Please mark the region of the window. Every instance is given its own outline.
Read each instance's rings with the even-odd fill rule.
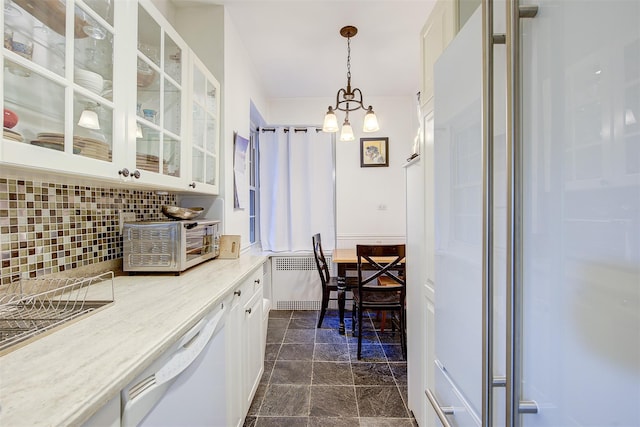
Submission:
[[[259,133],[258,128],[252,125],[251,129],[249,149],[249,218],[250,233],[249,236],[250,244],[254,244],[257,243],[259,234],[259,177],[259,152],[258,148],[259,140]]]

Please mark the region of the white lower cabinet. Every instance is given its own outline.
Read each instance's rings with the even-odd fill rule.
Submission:
[[[120,397],[118,396],[113,398],[87,421],[81,427],[121,427],[120,415],[121,416],[120,412],[121,408],[120,403]]]
[[[263,320],[262,313],[263,303],[262,276],[263,278],[262,266],[253,272],[241,285],[234,290],[233,298],[230,309],[230,334],[228,335],[227,356],[230,360],[229,393],[230,426],[242,426],[246,415],[262,375],[264,359]]]
[[[242,348],[239,336],[241,328],[242,305],[240,303],[244,286],[240,286],[238,289],[234,290],[234,296],[230,306],[229,317],[229,334],[226,348],[229,365],[228,401],[229,425],[231,427],[235,426],[238,427],[242,425],[243,421],[243,416],[242,381],[242,371],[241,354]]]
[[[261,288],[253,294],[251,298],[244,307],[244,329],[245,327],[243,354],[244,359],[246,376],[244,384],[245,389],[243,394],[244,400],[244,410],[245,414],[251,404],[262,375],[264,362],[264,348],[262,348],[262,326],[263,322],[262,313],[263,303],[262,290]]]
[[[110,401],[85,423],[82,427],[157,426],[207,425],[213,427],[242,426],[262,375],[265,349],[263,307],[263,265],[255,269],[220,303],[166,352],[137,377],[115,398]],[[203,337],[208,343],[185,369],[175,367],[185,360]],[[164,377],[170,378],[164,383]]]
[[[223,329],[225,334],[217,333],[216,345],[210,345],[216,352],[210,354],[212,362],[219,362],[209,370],[208,378],[192,378],[191,382],[199,381],[199,392],[191,395],[181,394],[179,402],[174,407],[183,408],[193,408],[182,423],[170,414],[161,417],[155,416],[148,425],[165,425],[169,426],[192,425],[205,425],[216,427],[242,426],[260,381],[264,367],[264,355],[265,347],[262,310],[263,306],[262,288],[263,266],[255,269],[228,294],[220,306],[224,313],[224,318],[219,323],[225,327],[216,328],[216,332]],[[134,423],[130,422],[132,418],[126,416],[130,398],[123,398],[123,409],[122,426],[137,425],[140,418],[150,419],[146,412],[157,412],[157,405],[153,408],[142,408],[143,414],[137,413]],[[126,397],[134,391],[138,394],[138,382],[146,383],[146,378],[153,375],[155,365],[159,363],[164,366],[163,361],[157,361],[130,386],[121,393]],[[190,420],[198,420],[206,415],[208,421],[204,423]],[[164,399],[171,393],[159,391],[167,394],[160,399]],[[201,376],[204,371],[193,371]],[[188,341],[184,347],[189,346],[192,341]]]

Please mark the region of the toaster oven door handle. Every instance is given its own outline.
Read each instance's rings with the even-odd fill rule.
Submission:
[[[198,226],[198,224],[197,222],[193,222],[195,223],[184,224],[184,227],[189,230],[194,228]]]

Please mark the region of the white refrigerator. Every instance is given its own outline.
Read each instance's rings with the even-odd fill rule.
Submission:
[[[425,392],[439,424],[457,426],[640,426],[640,0],[484,1],[435,64],[434,118],[434,152],[436,257],[435,262],[435,380]]]

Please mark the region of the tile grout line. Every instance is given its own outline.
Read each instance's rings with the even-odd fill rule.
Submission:
[[[280,341],[278,350],[273,361],[273,366],[269,375],[269,378],[265,386],[265,391],[263,395],[259,406],[255,415],[256,423],[257,424],[260,417],[264,418],[265,417],[260,415],[261,410],[264,403],[267,392],[267,390],[271,384],[271,379],[275,370],[276,364],[278,360],[279,355],[285,340],[286,334],[289,328],[293,314],[292,310],[288,319],[281,341]]]
[[[306,319],[310,318],[309,316],[295,317],[295,311],[292,311],[289,316],[277,351],[274,356],[272,370],[264,387],[270,387],[277,363],[286,340],[287,335],[293,330],[298,329],[312,329],[314,333],[307,336],[307,337],[300,336],[300,339],[305,338],[300,343],[296,340],[288,344],[302,344],[312,341],[307,338],[313,336],[313,350],[311,355],[310,366],[311,367],[309,388],[308,405],[308,410],[306,416],[306,426],[312,426],[311,408],[312,402],[311,393],[314,383],[316,356],[318,355],[317,348],[318,341],[322,329],[315,326],[318,318],[318,313],[316,313],[314,327],[310,328],[303,327],[291,329],[292,324],[296,320],[300,323],[304,324]],[[391,368],[392,362],[390,356],[396,357],[395,351],[389,356],[386,350],[380,333],[376,328],[373,318],[368,313],[363,319],[363,326],[368,321],[377,346],[382,350],[384,359],[380,358],[379,362],[374,361],[369,363],[382,363],[387,367],[394,381],[389,386],[399,393],[404,409],[405,415],[397,418],[412,420],[411,413],[406,405],[406,401],[400,388],[399,377],[400,373],[394,372]],[[355,383],[354,363],[361,363],[356,360],[357,356],[352,355],[352,350],[357,348],[357,341],[353,343],[353,337],[349,338],[348,331],[340,342],[346,343],[347,358],[352,382],[351,387],[354,391],[356,408],[355,420],[359,424],[362,419],[357,394],[358,387]],[[255,426],[260,418],[269,419],[277,416],[260,416],[260,411],[265,401],[266,391],[263,397],[258,412],[255,416]],[[320,360],[316,362],[339,363],[340,359],[333,360]],[[326,343],[321,343],[326,345],[339,344],[334,340],[330,340]],[[394,367],[401,363],[393,363]],[[398,362],[394,357],[393,361]]]
[[[314,373],[314,364],[316,348],[317,328],[314,328],[313,351],[311,357],[311,375],[309,387],[308,403],[307,416],[307,427],[309,426],[311,415],[311,397],[313,381]],[[316,322],[317,320],[317,313],[316,315]],[[314,324],[315,327],[315,321]]]

